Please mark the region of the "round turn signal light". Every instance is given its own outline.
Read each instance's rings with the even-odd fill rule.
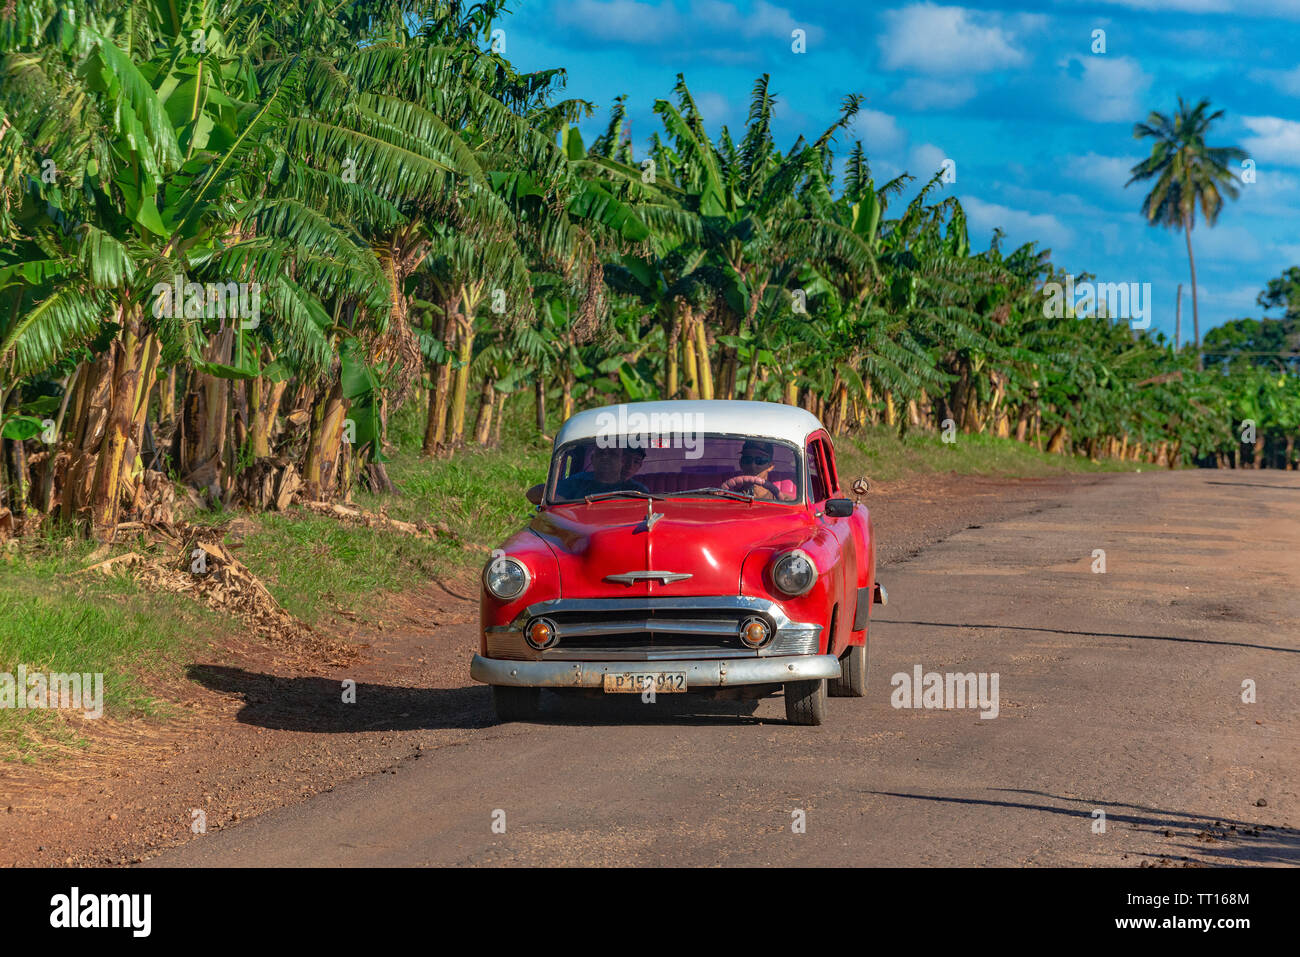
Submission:
[[[739,635],[742,644],[752,649],[756,649],[766,644],[770,636],[770,629],[766,621],[760,618],[748,618],[741,625]]]
[[[525,636],[529,645],[536,649],[541,650],[551,646],[555,643],[557,637],[554,623],[544,618],[538,618],[531,622],[526,629]]]

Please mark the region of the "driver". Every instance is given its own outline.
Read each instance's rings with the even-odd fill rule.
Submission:
[[[755,440],[746,440],[742,447],[739,462],[741,474],[727,483],[729,487],[733,485],[739,490],[752,492],[755,498],[773,499],[774,495],[767,486],[773,486],[777,491],[779,500],[792,501],[796,496],[796,489],[794,483],[788,480],[774,480],[768,477],[774,467],[774,448],[773,443]],[[744,476],[751,476],[763,483],[742,483],[738,480]]]
[[[559,498],[566,500],[580,499],[587,495],[610,491],[636,491],[648,493],[648,489],[641,483],[624,477],[628,453],[639,451],[632,449],[625,450],[612,446],[598,446],[591,451],[591,469],[574,474],[556,484],[556,493]]]

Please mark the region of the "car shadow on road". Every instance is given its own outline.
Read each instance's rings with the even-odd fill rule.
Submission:
[[[1235,863],[1300,865],[1300,829],[1266,825],[1239,820],[1110,801],[1090,800],[1031,790],[1006,788],[992,790],[1074,803],[1077,807],[1061,807],[1043,803],[880,791],[866,792],[877,795],[943,803],[1026,810],[1078,818],[1091,822],[1098,819],[1093,811],[1104,810],[1107,828],[1124,825],[1162,837],[1183,839],[1176,850],[1158,853],[1128,852],[1151,858],[1181,857],[1197,862],[1225,866]]]
[[[652,703],[647,703],[637,694],[611,695],[591,695],[548,690],[542,697],[541,714],[529,723],[566,725],[602,726],[683,725],[698,726],[775,724],[771,719],[760,719],[753,716],[760,703],[759,699],[712,699],[697,695],[665,694],[657,695]]]
[[[489,687],[481,685],[444,689],[357,683],[354,703],[345,703],[342,682],[320,677],[283,677],[227,666],[192,664],[187,667],[188,678],[212,690],[242,696],[244,704],[235,717],[238,722],[271,729],[323,734],[489,727],[500,723],[494,715]],[[550,691],[543,696],[541,715],[527,723],[596,726],[675,724],[698,725],[775,723],[752,718],[758,700],[713,700],[681,695],[658,695],[653,705],[643,703],[638,695],[588,698]]]
[[[1225,641],[1169,636],[1099,632],[1042,627],[1020,626],[1000,624],[951,623],[927,621],[888,619],[872,617],[872,624],[894,624],[930,627],[1020,631],[1094,637],[1160,641],[1246,648],[1300,654],[1300,648],[1289,648],[1245,642]]]
[[[285,677],[253,672],[235,667],[195,664],[187,666],[188,678],[216,692],[240,695],[245,703],[235,718],[238,722],[271,729],[318,733],[343,733],[487,727],[495,723],[487,686],[475,686],[445,689],[358,683],[355,688],[355,703],[344,703],[344,689],[340,680],[317,677]]]

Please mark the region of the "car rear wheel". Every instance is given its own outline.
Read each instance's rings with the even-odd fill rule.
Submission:
[[[785,682],[784,693],[787,721],[793,725],[816,726],[824,723],[826,710],[827,686],[826,678],[810,681]]]
[[[867,645],[851,646],[841,659],[841,677],[828,680],[828,695],[835,697],[864,697],[866,693],[867,670]]]
[[[501,722],[525,721],[535,719],[540,713],[540,688],[520,687],[500,685],[492,685],[495,712]]]

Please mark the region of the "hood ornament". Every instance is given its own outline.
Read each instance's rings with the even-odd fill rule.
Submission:
[[[664,571],[642,570],[609,575],[605,577],[606,581],[631,585],[636,581],[647,580],[659,581],[662,585],[684,580],[694,577],[689,573],[675,573]]]

